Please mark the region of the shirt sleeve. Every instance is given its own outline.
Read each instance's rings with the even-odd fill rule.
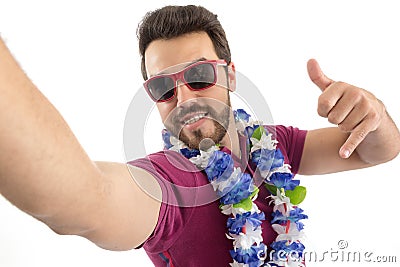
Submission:
[[[142,245],[148,253],[159,253],[168,249],[180,235],[185,226],[185,222],[189,220],[193,211],[190,207],[184,208],[181,206],[190,206],[189,199],[193,201],[193,196],[188,197],[185,188],[195,187],[201,184],[199,177],[200,173],[188,160],[176,152],[170,151],[166,151],[148,155],[147,157],[138,159],[128,162],[130,165],[141,168],[147,171],[156,179],[160,186],[162,191],[162,201],[157,224],[152,234]]]

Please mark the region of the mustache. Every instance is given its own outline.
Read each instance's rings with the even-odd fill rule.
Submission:
[[[172,123],[176,123],[177,124],[182,123],[182,118],[187,115],[193,113],[207,113],[207,117],[213,117],[216,113],[216,111],[209,105],[201,105],[197,103],[190,103],[190,105],[183,105],[178,109],[172,117],[171,120]]]

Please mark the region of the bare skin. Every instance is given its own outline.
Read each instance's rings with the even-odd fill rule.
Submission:
[[[126,164],[99,162],[90,160],[61,116],[57,111],[31,82],[14,60],[2,41],[0,41],[0,109],[0,193],[20,209],[45,223],[57,233],[79,235],[89,239],[101,247],[112,250],[126,250],[141,244],[149,235],[156,225],[160,203],[142,191],[132,178]],[[132,169],[133,175],[154,181],[153,177],[139,169]],[[154,182],[153,186],[158,189],[158,185]]]
[[[105,162],[93,162],[87,155],[59,113],[31,82],[12,57],[2,41],[0,41],[0,193],[19,208],[45,223],[57,233],[79,235],[87,238],[99,246],[111,250],[126,250],[140,245],[153,231],[157,222],[161,195],[158,185],[150,174],[134,167],[130,172],[125,164]],[[392,159],[400,152],[400,133],[387,113],[383,104],[368,91],[342,82],[334,82],[324,75],[315,60],[309,60],[308,69],[311,80],[322,90],[318,106],[318,115],[325,117],[336,126],[331,128],[311,130],[307,136],[299,173],[309,175],[335,172],[372,166]],[[204,33],[195,33],[168,40],[159,40],[152,42],[146,52],[146,65],[149,76],[154,75],[168,67],[202,58],[211,59],[218,59],[208,35]],[[193,92],[180,82],[175,99],[157,105],[163,122],[171,111],[188,101],[206,97],[227,104],[227,93],[226,88],[213,87],[203,91]],[[238,154],[238,142],[235,129],[231,126],[220,142]],[[154,188],[155,199],[142,191],[132,178],[131,174],[137,178],[148,182],[150,187]],[[201,123],[201,131],[212,132],[214,126],[207,118]],[[234,75],[228,82],[234,85]],[[184,130],[190,136],[190,127]],[[229,119],[232,123],[232,114]]]

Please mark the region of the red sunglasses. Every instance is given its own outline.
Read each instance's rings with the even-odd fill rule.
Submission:
[[[153,101],[158,102],[164,102],[172,100],[176,95],[176,86],[178,80],[182,81],[190,90],[197,91],[205,90],[216,84],[217,80],[217,66],[227,66],[226,60],[203,60],[198,62],[191,64],[178,72],[166,74],[162,74],[154,76],[144,82],[144,87]]]

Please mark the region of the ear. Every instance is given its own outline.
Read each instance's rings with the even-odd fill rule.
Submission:
[[[234,91],[236,90],[236,76],[235,67],[232,61],[228,66],[228,74],[229,90],[233,92]]]

